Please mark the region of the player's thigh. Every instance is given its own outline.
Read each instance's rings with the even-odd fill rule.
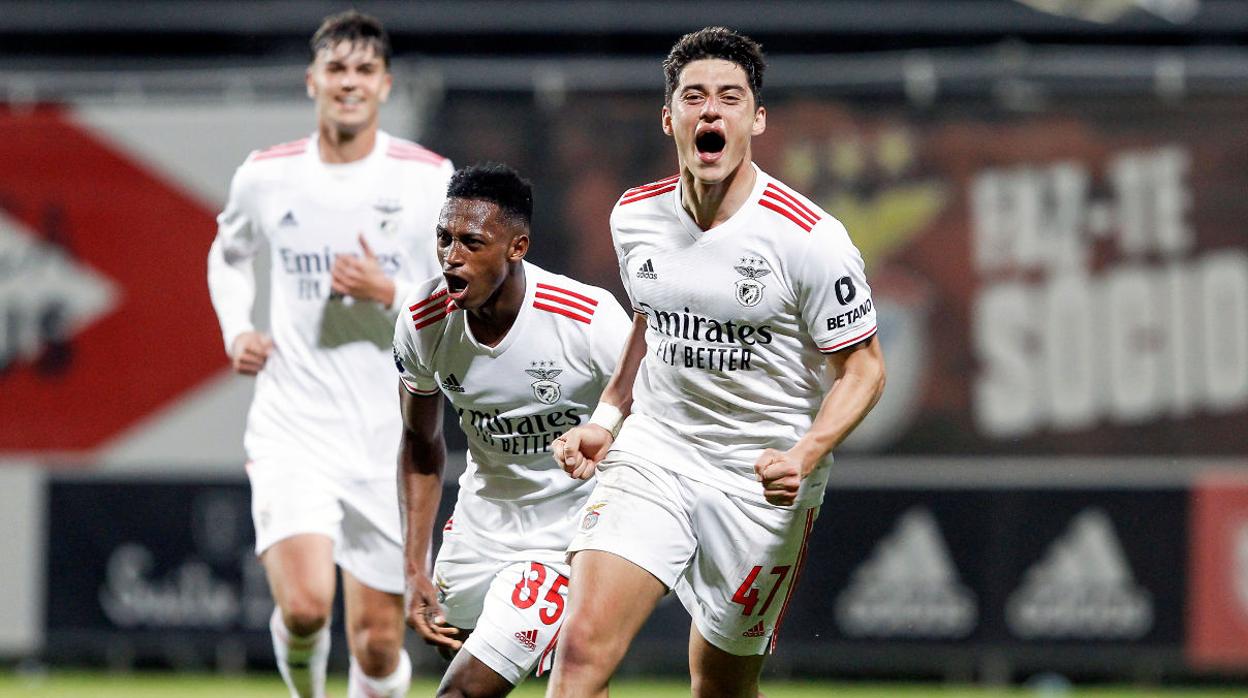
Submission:
[[[706,487],[694,513],[694,523],[698,533],[698,549],[686,573],[676,585],[675,590],[704,640],[729,654],[743,657],[762,654],[771,647],[800,573],[810,532],[818,512],[817,508],[794,510],[753,503]]]
[[[711,644],[703,637],[695,625],[690,625],[689,660],[692,695],[696,698],[757,698],[759,678],[766,655],[738,656],[727,652]]]
[[[672,473],[642,462],[626,454],[612,454],[599,465],[595,488],[579,514],[578,530],[568,548],[572,558],[572,580],[569,600],[570,616],[561,640],[562,666],[603,666],[612,671],[658,601],[682,575],[697,545],[689,515],[688,491]]]
[[[548,669],[553,658],[554,646],[567,609],[568,565],[561,563],[529,561],[510,563],[503,567],[491,582],[475,628],[459,655],[469,654],[509,685],[517,685],[536,669],[540,673]],[[463,677],[465,681],[493,683],[486,678],[465,673]],[[479,667],[457,657],[458,668],[465,671]]]
[[[261,558],[275,603],[281,610],[288,626],[301,626],[316,625],[330,615],[335,589],[335,571],[333,557],[333,540],[323,534],[298,534],[276,541],[263,552]]]

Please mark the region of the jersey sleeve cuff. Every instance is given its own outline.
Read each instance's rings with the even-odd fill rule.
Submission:
[[[401,382],[407,392],[413,395],[423,397],[427,397],[439,394],[441,389],[436,388],[428,389],[422,388],[410,381],[405,377],[400,377]]]
[[[819,343],[817,348],[821,353],[828,354],[841,350],[867,339],[876,334],[878,329],[877,325],[873,324],[866,331],[855,333],[851,336],[847,338],[830,340],[825,343]]]

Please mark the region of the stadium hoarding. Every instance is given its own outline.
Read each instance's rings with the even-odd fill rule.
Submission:
[[[853,450],[900,455],[1234,455],[1248,451],[1248,432],[1238,427],[1248,416],[1248,241],[1245,235],[1248,144],[1242,125],[1248,116],[1248,98],[1226,98],[1167,103],[1148,98],[1086,96],[1025,111],[1004,111],[990,104],[951,101],[920,112],[893,103],[856,105],[837,98],[769,91],[768,131],[752,144],[759,166],[809,196],[845,223],[866,258],[890,373],[887,394],[846,445]],[[620,191],[673,174],[671,142],[660,134],[654,99],[625,94],[566,99],[574,108],[544,110],[527,98],[452,92],[436,116],[431,137],[460,162],[501,156],[535,177],[540,199],[536,228],[569,244],[533,246],[540,263],[619,290],[605,222]]]
[[[1178,676],[1194,668],[1184,663],[1188,492],[1183,486],[1125,489],[1090,486],[984,486],[974,483],[934,489],[923,486],[846,486],[833,483],[815,526],[801,579],[781,627],[778,652],[768,663],[777,672],[980,677],[991,661],[1011,672],[1050,670],[1097,677],[1124,677],[1149,672]],[[44,656],[51,661],[106,662],[188,667],[266,665],[272,654],[266,625],[273,606],[254,554],[246,483],[239,479],[72,477],[53,475],[47,485],[46,595],[43,610]],[[645,626],[629,657],[630,671],[684,672],[688,615],[670,598]],[[445,521],[454,506],[455,486],[448,481],[438,521]],[[414,651],[416,665],[431,669],[441,666],[433,652]]]
[[[249,489],[243,476],[208,478],[97,475],[91,476],[52,474],[46,482],[46,539],[44,546],[43,655],[55,661],[169,666],[178,669],[216,667],[271,666],[272,646],[268,625],[273,606],[264,572],[255,555]],[[443,497],[438,521],[446,521],[454,507],[454,489]],[[341,637],[344,616],[339,593],[334,610],[335,632]],[[346,666],[345,642],[335,642],[333,662]],[[439,661],[433,654],[414,658],[418,667],[435,666]],[[435,544],[440,543],[441,527],[435,527]]]
[[[1193,666],[1209,671],[1248,670],[1248,474],[1223,470],[1204,473],[1193,485],[1190,496],[1190,551],[1189,575],[1191,590],[1188,606],[1186,655]]]

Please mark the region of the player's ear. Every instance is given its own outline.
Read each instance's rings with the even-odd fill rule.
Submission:
[[[766,108],[760,105],[756,110],[751,132],[751,136],[759,136],[765,131],[766,125]]]
[[[310,65],[305,71],[305,84],[307,97],[315,99],[316,95],[316,91],[313,76],[313,67]]]
[[[672,115],[669,106],[665,104],[662,109],[661,116],[661,121],[663,132],[668,136],[673,136],[672,119]]]
[[[508,261],[513,263],[521,261],[526,256],[530,241],[528,232],[518,232],[511,239],[508,252]]]
[[[379,94],[379,100],[383,103],[387,101],[393,84],[393,76],[387,69],[384,75],[381,88]]]

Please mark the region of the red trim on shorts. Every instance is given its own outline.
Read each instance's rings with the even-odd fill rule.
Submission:
[[[800,578],[800,574],[806,558],[809,536],[812,529],[815,515],[815,508],[813,507],[807,510],[807,518],[797,560],[795,564],[789,588],[776,623],[773,629],[767,651],[769,654],[774,652],[780,627],[783,621],[795,588]]]
[[[541,654],[536,666],[535,676],[541,677],[544,672],[544,666],[547,656],[554,653],[562,626],[562,622],[551,639],[551,640]]]

